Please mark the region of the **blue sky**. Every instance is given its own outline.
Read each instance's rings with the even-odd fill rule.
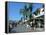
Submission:
[[[20,14],[20,9],[24,8],[24,5],[27,3],[20,3],[8,2],[8,20],[21,20],[19,19],[23,16],[21,15]],[[38,3],[34,3],[36,4],[33,4],[33,11],[31,12],[33,12],[38,8],[42,8],[42,4]]]

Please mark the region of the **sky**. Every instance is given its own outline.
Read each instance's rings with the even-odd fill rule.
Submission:
[[[22,17],[24,16],[20,14],[20,9],[23,9],[25,5],[25,4],[29,4],[27,3],[18,3],[12,2],[8,2],[7,6],[8,4],[7,9],[8,7],[8,20],[20,20],[21,18]],[[42,8],[42,4],[38,3],[34,3],[33,6],[33,11],[31,12],[33,12],[38,8]]]

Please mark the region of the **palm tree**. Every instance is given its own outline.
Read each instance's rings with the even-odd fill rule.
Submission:
[[[20,9],[20,13],[23,14],[24,17],[26,18],[31,14],[32,10],[32,5],[30,3],[28,9],[26,4],[24,7],[24,9]]]
[[[21,13],[24,17],[25,19],[27,16],[27,6],[25,4],[24,9],[20,9],[20,15]]]
[[[28,4],[28,8],[26,4],[24,7],[24,9],[20,9],[20,15],[21,13],[24,17],[25,18],[27,19],[28,17],[30,21],[31,20],[32,14],[32,10],[33,4],[31,3],[32,4]],[[31,24],[29,23],[28,23],[29,25]]]
[[[33,3],[29,4],[30,16],[29,17],[31,21],[32,18],[32,11]]]

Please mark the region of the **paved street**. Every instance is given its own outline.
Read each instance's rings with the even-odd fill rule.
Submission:
[[[25,24],[19,25],[21,24],[17,25],[17,27],[15,27],[10,31],[13,32],[18,32],[16,33],[25,32],[39,32],[44,31],[44,28],[34,28],[34,29],[29,26],[30,25]]]

